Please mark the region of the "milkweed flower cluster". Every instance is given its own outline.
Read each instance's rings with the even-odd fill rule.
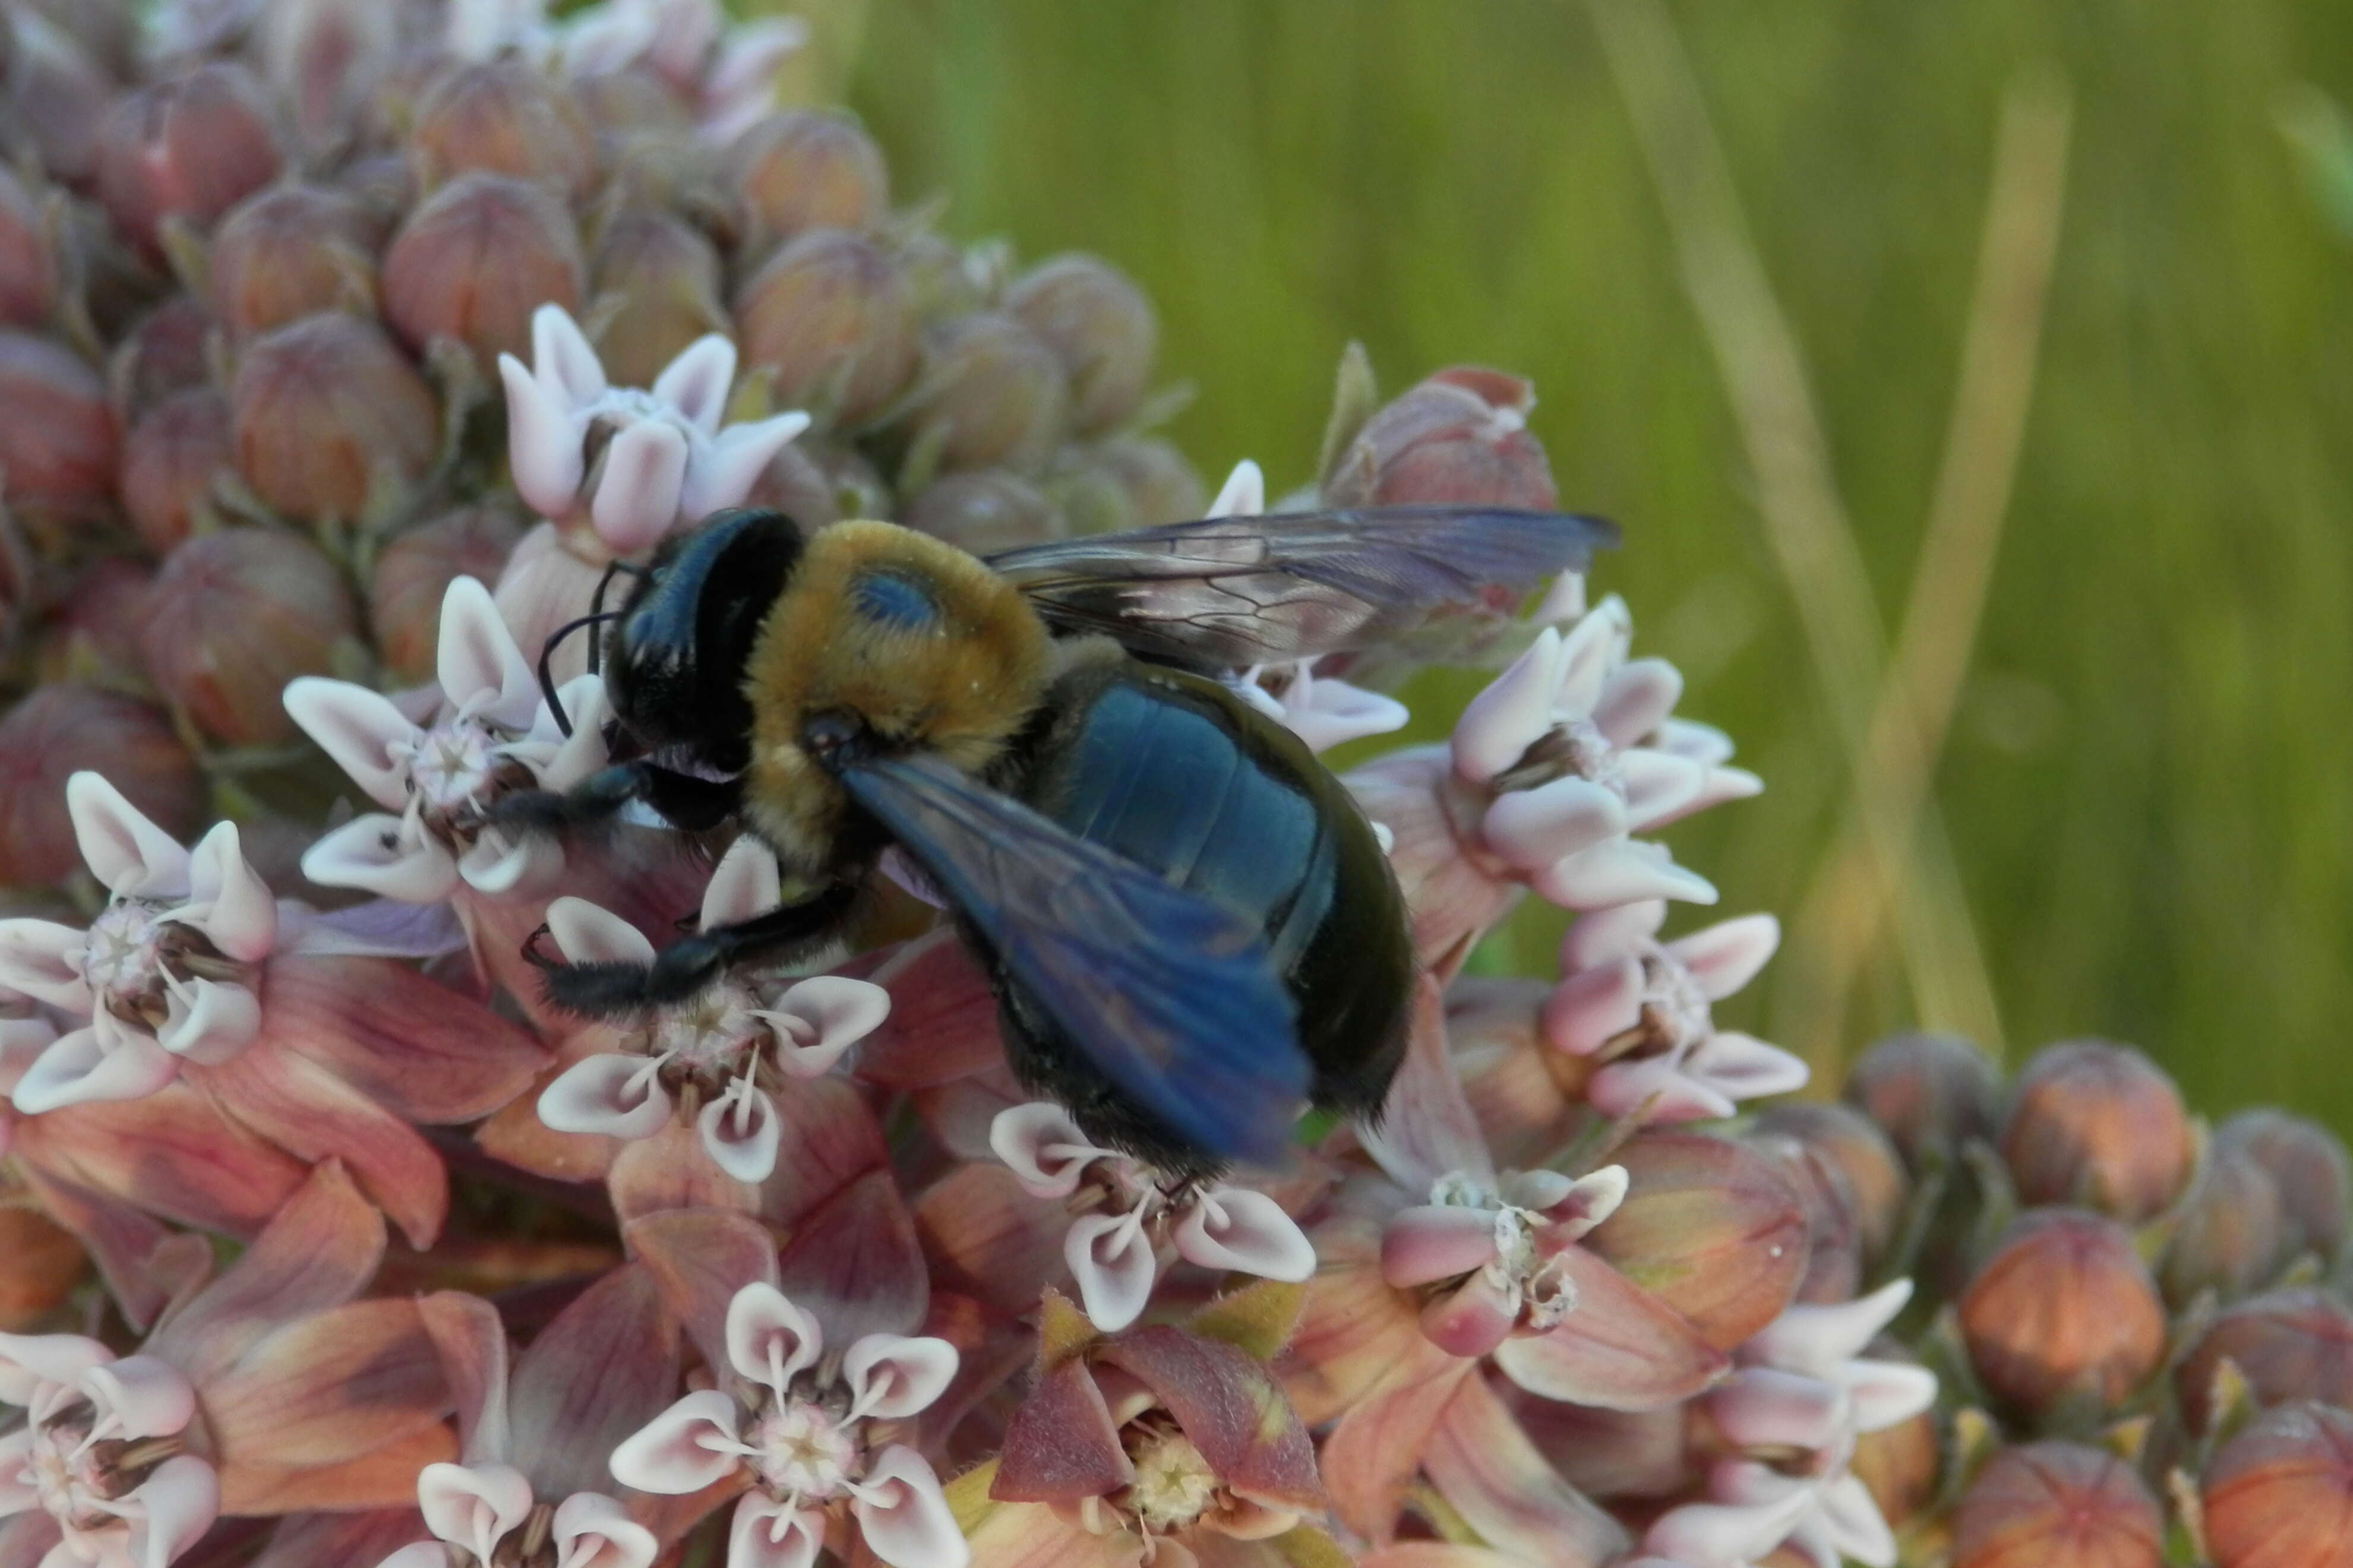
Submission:
[[[1479,366],[1440,370],[1384,403],[1351,353],[1323,468],[1280,495],[1243,459],[1214,496],[1153,423],[1158,325],[1140,289],[1103,260],[961,246],[893,204],[881,154],[849,116],[777,104],[799,23],[732,21],[712,0],[601,0],[554,20],[535,0],[167,0],[144,17],[110,1],[0,9],[0,1564],[122,1568],[807,1568],[811,1563],[1620,1568],[2157,1562],[2168,1509],[2223,1568],[2311,1536],[2347,1469],[2346,1157],[2328,1134],[2275,1111],[2200,1131],[2160,1071],[2123,1047],[2075,1041],[2035,1059],[2011,1093],[1967,1042],[1907,1036],[1861,1059],[1841,1104],[1785,1102],[1807,1068],[1734,1016],[1779,939],[1769,914],[1687,920],[1718,893],[1661,835],[1763,787],[1583,574],[1450,606],[1382,646],[1221,672],[1235,695],[1318,752],[1405,729],[1404,677],[1434,663],[1493,672],[1469,706],[1344,773],[1406,897],[1418,966],[1406,1061],[1377,1119],[1304,1127],[1283,1163],[1178,1176],[1097,1141],[1013,1079],[989,982],[923,879],[888,861],[838,942],[793,963],[736,963],[686,998],[582,1017],[550,1002],[543,966],[639,967],[684,934],[754,919],[797,895],[759,839],[623,820],[596,831],[521,832],[501,806],[628,759],[584,634],[656,551],[723,505],[776,506],[807,527],[884,516],[976,552],[1205,516],[1428,504],[1551,509],[1558,500],[1525,381]],[[1471,960],[1484,935],[1532,901],[1571,920],[1551,973],[1499,977]]]

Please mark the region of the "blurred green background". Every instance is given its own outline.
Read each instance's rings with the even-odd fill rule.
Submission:
[[[1772,0],[1666,5],[1810,385],[1877,620],[1890,637],[1903,615],[1947,437],[2006,94],[2042,67],[2073,103],[2056,261],[2000,555],[1932,784],[2010,1060],[2056,1037],[2105,1033],[2155,1051],[2211,1114],[2253,1100],[2282,1100],[2353,1130],[2353,1075],[2337,1070],[2353,1007],[2353,888],[2346,710],[2353,691],[2353,258],[2281,121],[2301,84],[2353,95],[2353,7],[2261,0],[2218,7],[1990,0],[1967,6]],[[1792,923],[1781,957],[1725,1014],[1825,1065],[1895,1026],[1978,1022],[1918,999],[1888,921],[1816,919],[1804,910],[1853,801],[1854,767],[1769,536],[1754,468],[1594,11],[1576,3],[1415,0],[874,0],[818,16],[892,164],[899,202],[944,195],[951,233],[1008,236],[1026,257],[1083,247],[1132,271],[1162,311],[1165,374],[1199,391],[1171,430],[1212,483],[1240,456],[1261,458],[1278,489],[1309,479],[1342,343],[1363,340],[1388,393],[1448,363],[1485,362],[1531,374],[1564,504],[1620,519],[1627,544],[1595,577],[1634,606],[1638,650],[1672,657],[1691,680],[1682,710],[1728,728],[1769,792],[1674,829],[1676,856],[1719,882],[1725,913],[1770,909]],[[1540,968],[1558,927],[1538,910],[1489,956]],[[1435,733],[1468,689],[1458,679],[1413,693]],[[1806,976],[1841,961],[1857,968],[1844,1002],[1805,992]]]

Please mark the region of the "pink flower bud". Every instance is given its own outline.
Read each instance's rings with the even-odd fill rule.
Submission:
[[[159,554],[167,552],[190,534],[198,515],[211,507],[216,478],[237,468],[228,399],[208,386],[195,386],[174,393],[155,405],[132,430],[124,447],[121,480],[121,501],[143,543]]]
[[[2353,1561],[2353,1511],[2346,1504],[2353,1490],[2353,1415],[2318,1403],[2300,1402],[2265,1412],[2232,1438],[2209,1462],[2201,1478],[2205,1545],[2215,1568],[2316,1568]]]
[[[1060,513],[1036,487],[1016,475],[998,468],[982,468],[942,476],[904,505],[899,521],[977,554],[1064,536]]]
[[[190,539],[167,558],[149,601],[141,641],[150,677],[165,698],[182,709],[210,736],[237,745],[289,740],[296,732],[282,702],[283,689],[297,676],[329,672],[336,646],[358,635],[357,611],[340,574],[317,548],[298,535],[262,528],[231,528]]]
[[[134,423],[161,400],[181,390],[210,384],[211,370],[208,342],[214,326],[204,306],[190,294],[175,294],[142,315],[114,349],[107,371],[111,400],[118,420],[125,426]]]
[[[0,167],[0,325],[37,327],[46,320],[57,289],[57,268],[47,221],[38,200],[12,172]]]
[[[1208,500],[1198,474],[1172,443],[1156,437],[1118,436],[1098,442],[1065,446],[1053,458],[1042,483],[1073,534],[1117,531],[1202,517]]]
[[[721,266],[717,249],[699,229],[667,212],[629,212],[614,220],[604,231],[594,263],[591,312],[607,306],[613,310],[596,342],[597,356],[613,385],[649,387],[677,355],[706,333],[727,331],[728,318],[719,301]]]
[[[532,313],[544,304],[576,310],[586,284],[576,226],[561,200],[542,186],[496,173],[467,174],[443,185],[413,212],[385,254],[382,269],[385,316],[409,344],[420,348],[437,336],[465,343],[486,366],[501,353],[529,354]]]
[[[150,247],[156,243],[162,220],[177,216],[204,230],[244,196],[275,180],[283,163],[269,93],[258,78],[235,62],[215,61],[133,92],[114,107],[102,130],[99,153],[98,181],[100,197],[122,230]]]
[[[147,564],[115,557],[91,562],[49,611],[41,637],[37,672],[42,681],[79,680],[142,696],[150,695],[138,639],[153,574]]]
[[[2088,1039],[2049,1046],[2028,1062],[2016,1085],[2000,1146],[2022,1200],[2031,1204],[2079,1203],[2133,1224],[2151,1218],[2169,1205],[2187,1179],[2195,1152],[2186,1114],[2172,1079],[2146,1057],[2129,1047]]]
[[[2147,1486],[2112,1452],[2074,1443],[2043,1442],[2004,1450],[1991,1458],[1975,1479],[1956,1510],[1952,1568],[2159,1568],[2165,1522]]]
[[[82,863],[66,802],[66,780],[78,771],[98,769],[148,817],[174,837],[190,837],[205,814],[204,779],[163,711],[148,703],[74,682],[45,685],[24,698],[0,720],[0,885],[38,885],[59,879]]]
[[[1585,1237],[1586,1247],[1690,1321],[1711,1347],[1726,1351],[1751,1337],[1791,1304],[1808,1259],[1804,1213],[1799,1195],[1769,1159],[1743,1145],[1700,1133],[1655,1131],[1635,1137],[1614,1155],[1630,1178],[1627,1196],[1610,1218]]]
[[[750,254],[818,228],[868,230],[878,225],[888,213],[888,173],[878,147],[854,121],[839,113],[796,110],[773,114],[746,130],[727,151],[725,180],[735,196]]]
[[[86,184],[98,167],[100,137],[116,94],[115,82],[79,40],[35,8],[11,7],[5,17],[12,47],[7,86],[8,124],[37,151],[42,167],[54,178],[80,185]]]
[[[881,411],[904,387],[917,367],[918,347],[911,298],[894,264],[869,240],[841,229],[815,230],[785,246],[744,285],[733,300],[738,339],[747,369],[773,373],[773,397],[779,406],[805,406],[827,412],[839,426],[855,426]]]
[[[2236,1113],[2222,1123],[2216,1135],[2216,1145],[2243,1151],[2273,1175],[2283,1201],[2287,1231],[2284,1245],[2290,1255],[2310,1251],[2325,1259],[2333,1258],[2344,1244],[2348,1232],[2348,1157],[2343,1144],[2331,1133],[2311,1121],[2272,1108],[2256,1108]]]
[[[1372,416],[1346,449],[1323,489],[1325,503],[1337,506],[1475,503],[1550,510],[1557,500],[1544,447],[1524,426],[1535,401],[1530,383],[1504,373],[1476,367],[1457,367],[1435,374]]]
[[[1805,1215],[1806,1267],[1795,1300],[1800,1303],[1825,1304],[1851,1300],[1861,1287],[1863,1265],[1859,1202],[1843,1172],[1818,1148],[1793,1138],[1758,1131],[1748,1142],[1778,1163],[1799,1194]]]
[[[353,197],[319,185],[289,185],[265,191],[247,199],[224,218],[210,245],[209,280],[214,310],[233,333],[248,334],[268,331],[314,312],[340,309],[372,314],[375,290],[375,252],[380,237],[366,210]]]
[[[1852,1108],[1836,1103],[1792,1102],[1769,1107],[1756,1119],[1757,1131],[1793,1139],[1826,1157],[1844,1178],[1866,1261],[1876,1263],[1894,1239],[1910,1197],[1909,1180],[1895,1147],[1876,1124]]]
[[[2259,1296],[2221,1313],[2176,1371],[2176,1385],[2185,1419],[2193,1432],[2203,1432],[2212,1413],[2215,1377],[2223,1359],[2233,1363],[2258,1405],[2266,1406],[2303,1397],[2353,1409],[2353,1311],[2321,1289],[2292,1289]]]
[[[113,496],[118,433],[101,378],[88,363],[56,342],[15,331],[0,331],[0,468],[6,476],[6,502],[18,520],[32,524],[39,533],[53,532],[104,510]]]
[[[434,677],[441,604],[450,583],[462,575],[495,583],[524,531],[522,521],[501,504],[486,502],[456,509],[399,534],[380,552],[369,588],[368,620],[377,649],[390,669],[404,681],[421,683]]]
[[[2287,1226],[2280,1188],[2269,1172],[2242,1149],[2217,1142],[2198,1185],[2183,1205],[2160,1267],[2160,1279],[2168,1301],[2183,1307],[2203,1290],[2212,1289],[2230,1299],[2263,1284],[2283,1259]]]
[[[780,448],[755,481],[743,504],[783,510],[807,530],[847,518],[881,518],[893,512],[889,489],[870,461],[853,447],[818,437],[802,437]]]
[[[1071,425],[1080,435],[1101,434],[1125,421],[1140,405],[1151,374],[1157,345],[1157,321],[1148,300],[1132,280],[1104,261],[1092,256],[1072,254],[1050,258],[1016,281],[1006,294],[1005,309],[1036,333],[1062,363],[1071,391]]]
[[[1950,1163],[1967,1138],[1991,1142],[2000,1121],[2001,1088],[1999,1074],[1983,1051],[1968,1041],[1953,1036],[1914,1034],[1887,1037],[1869,1048],[1849,1069],[1845,1098],[1883,1129],[1915,1173],[1930,1163]]]
[[[0,1255],[9,1258],[8,1269],[0,1272],[0,1332],[22,1332],[32,1328],[78,1284],[88,1267],[88,1258],[76,1238],[35,1210],[20,1207],[0,1208]]]
[[[1068,378],[1058,357],[1037,334],[1010,316],[986,310],[926,328],[921,401],[915,416],[916,442],[935,445],[941,467],[950,469],[998,464],[1023,470],[1040,465],[1065,427],[1069,408]]]
[[[568,94],[542,72],[514,56],[480,63],[457,65],[435,80],[418,100],[407,143],[419,187],[429,192],[457,175],[471,171],[508,176],[543,186],[564,199],[586,195],[596,174],[594,143],[586,120]]]
[[[2124,1228],[2104,1216],[2075,1209],[2048,1209],[2021,1215],[1971,1281],[1958,1303],[1962,1331],[1980,1381],[1998,1397],[2029,1413],[2043,1413],[2067,1401],[2082,1401],[2105,1411],[2122,1403],[2157,1367],[2164,1348],[2166,1318],[2153,1283]]]
[[[241,353],[230,396],[237,458],[246,479],[269,505],[290,516],[309,521],[359,517],[381,485],[398,490],[421,478],[439,447],[439,409],[432,390],[419,373],[375,324],[338,311],[304,318],[254,341]]]

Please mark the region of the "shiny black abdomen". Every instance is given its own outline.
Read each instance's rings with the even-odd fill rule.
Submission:
[[[1344,787],[1295,737],[1212,681],[1125,658],[1084,665],[1058,682],[1024,752],[1025,773],[1013,786],[1031,806],[1070,830],[1263,925],[1270,952],[1298,1006],[1300,1041],[1313,1066],[1312,1099],[1320,1106],[1360,1115],[1377,1111],[1403,1054],[1414,964],[1405,910],[1395,879],[1370,826]],[[1200,1159],[1150,1125],[1014,990],[1004,995],[1016,1075],[1071,1104],[1084,1124],[1175,1172],[1198,1166]]]

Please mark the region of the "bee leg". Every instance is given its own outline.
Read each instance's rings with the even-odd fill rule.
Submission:
[[[741,801],[741,784],[733,780],[715,781],[666,768],[640,759],[600,769],[569,791],[523,790],[507,794],[493,803],[486,817],[491,826],[549,833],[607,822],[634,803],[643,803],[672,826],[685,831],[702,831],[717,826],[736,812]]]
[[[539,950],[539,932],[526,944],[524,955],[543,970],[543,992],[553,1005],[590,1018],[624,1019],[648,1009],[686,1001],[713,982],[730,966],[756,959],[777,962],[832,936],[850,911],[858,894],[857,883],[832,884],[811,898],[739,922],[713,927],[679,941],[658,953],[650,965],[613,963],[569,963],[552,959]]]

